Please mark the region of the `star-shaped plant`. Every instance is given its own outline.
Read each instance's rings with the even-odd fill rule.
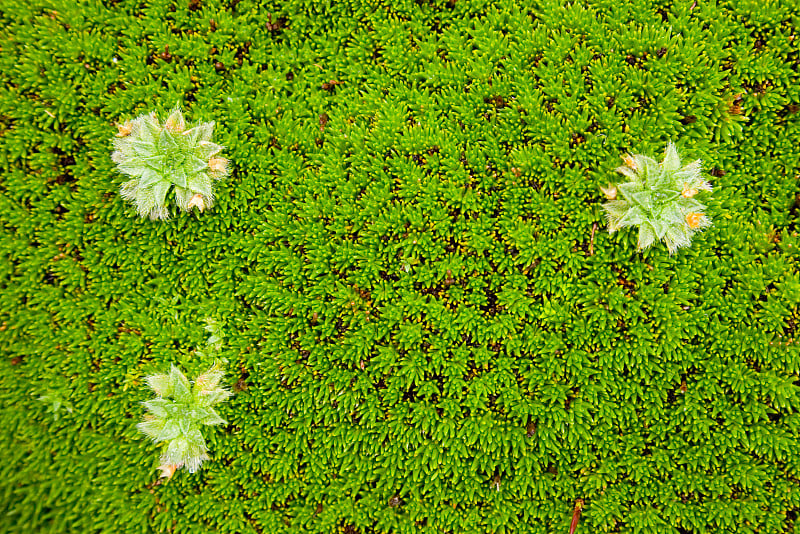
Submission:
[[[630,179],[628,182],[601,188],[609,201],[602,205],[606,211],[609,233],[628,226],[639,226],[638,250],[646,249],[658,240],[664,240],[671,255],[679,248],[690,246],[692,236],[698,231],[712,225],[711,221],[703,212],[705,206],[693,197],[702,191],[711,191],[712,187],[701,175],[701,159],[682,166],[675,146],[671,141],[666,149],[662,164],[644,155],[624,156],[625,165],[615,169]],[[617,193],[621,193],[622,199],[617,201]]]
[[[159,443],[164,443],[160,468],[162,475],[171,477],[175,470],[183,466],[193,473],[199,468],[203,461],[208,459],[206,444],[201,432],[201,425],[215,425],[226,422],[214,411],[213,405],[224,401],[233,394],[229,391],[219,387],[219,383],[224,374],[217,365],[197,377],[192,385],[174,364],[168,374],[151,375],[145,379],[159,398],[143,402],[149,412],[136,427]]]
[[[214,183],[228,175],[228,160],[216,155],[225,147],[211,142],[215,122],[200,123],[188,129],[180,109],[177,105],[162,125],[154,111],[118,126],[112,157],[119,171],[134,178],[121,186],[121,196],[134,203],[141,218],[147,215],[152,219],[167,219],[170,215],[167,205],[167,194],[174,187],[176,201],[180,210],[189,211],[196,206],[201,211],[211,206],[214,200]]]

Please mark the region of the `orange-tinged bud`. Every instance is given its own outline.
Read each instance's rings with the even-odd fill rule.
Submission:
[[[609,184],[608,187],[599,186],[601,190],[608,200],[612,200],[616,199],[617,195],[617,187],[613,184]]]
[[[176,470],[179,466],[176,464],[168,464],[166,465],[162,465],[157,468],[161,471],[160,478],[171,478]]]
[[[636,170],[637,169],[637,165],[635,159],[629,154],[624,157],[623,158],[625,164],[632,169]]]
[[[686,215],[686,221],[690,228],[696,229],[706,224],[707,218],[702,214],[694,212],[691,212]]]
[[[697,194],[699,190],[689,187],[686,186],[688,185],[684,185],[682,193],[683,198],[690,198]]]
[[[225,172],[227,168],[228,160],[224,158],[211,158],[209,161],[209,167],[212,171],[219,172]]]
[[[201,374],[195,379],[195,385],[202,393],[209,393],[215,389],[220,379],[221,375],[217,373],[218,365],[215,364],[209,371]]]
[[[183,132],[184,128],[184,125],[176,119],[174,115],[171,115],[164,124],[165,128],[171,131],[178,133]]]
[[[190,200],[187,206],[187,211],[191,209],[196,206],[202,212],[205,208],[204,198],[203,195],[198,193],[193,196]]]
[[[132,125],[130,121],[127,121],[123,124],[117,124],[118,130],[116,137],[123,137],[127,136],[131,133],[132,129]]]

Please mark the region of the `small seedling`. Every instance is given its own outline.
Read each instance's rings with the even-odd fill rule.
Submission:
[[[222,325],[216,319],[209,317],[204,319],[205,325],[204,330],[209,333],[209,337],[206,342],[206,344],[212,351],[216,352],[221,349],[223,342],[224,335],[222,331]]]
[[[224,374],[217,365],[197,377],[192,385],[179,369],[173,365],[168,374],[150,375],[146,380],[158,398],[143,402],[150,413],[146,414],[143,421],[138,424],[137,428],[158,443],[164,443],[159,467],[162,477],[171,477],[177,468],[184,466],[193,474],[205,460],[209,460],[206,444],[201,432],[201,425],[217,425],[225,422],[216,412],[212,406],[224,401],[233,394],[229,391],[218,386]]]
[[[62,409],[68,413],[73,413],[73,405],[67,400],[66,400],[69,394],[62,391],[52,391],[52,390],[41,396],[37,399],[49,406],[48,407],[47,412],[53,414],[54,421],[58,420]]]
[[[629,155],[624,158],[625,165],[615,169],[632,181],[620,184],[611,184],[601,189],[609,201],[602,205],[606,211],[609,233],[630,226],[639,226],[638,250],[644,250],[658,240],[664,240],[671,255],[679,248],[690,246],[692,236],[702,229],[711,226],[711,221],[703,212],[705,206],[693,197],[698,194],[713,188],[701,175],[701,161],[697,160],[682,167],[675,145],[670,142],[666,148],[664,160],[661,164],[644,155]],[[618,192],[623,199],[617,199]]]
[[[167,206],[167,194],[174,188],[176,203],[181,210],[187,212],[196,207],[202,212],[214,203],[214,183],[228,175],[228,160],[217,155],[225,148],[211,141],[215,122],[205,122],[188,129],[180,108],[176,106],[163,124],[153,111],[118,126],[112,157],[119,171],[133,178],[121,186],[121,194],[123,198],[134,203],[140,217],[149,216],[151,220],[166,219],[171,215]]]

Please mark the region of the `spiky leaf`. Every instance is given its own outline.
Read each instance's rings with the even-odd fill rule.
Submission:
[[[171,401],[161,398],[143,402],[144,404],[153,415],[159,417],[167,417],[168,413],[166,408],[170,403]]]
[[[171,440],[177,438],[181,433],[180,425],[179,422],[171,419],[168,419],[164,424],[161,430],[156,439],[157,442]]]

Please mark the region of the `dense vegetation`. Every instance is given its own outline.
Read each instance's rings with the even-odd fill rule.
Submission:
[[[103,0],[0,0],[0,455],[0,530],[7,532],[468,533],[567,533],[576,499],[586,501],[577,532],[626,533],[795,532],[800,503],[799,272],[800,6],[779,0],[529,2],[409,1]],[[169,221],[142,220],[118,192],[124,180],[111,158],[117,125],[153,110],[165,115],[179,102],[189,122],[215,121],[214,140],[225,146],[231,175],[217,185],[214,208],[175,214]],[[714,191],[705,204],[713,225],[672,256],[660,242],[640,254],[635,229],[606,232],[602,191],[627,153],[660,157],[671,139],[687,162],[699,158]],[[190,378],[209,368],[204,319],[219,325],[219,356],[234,396],[217,410],[226,423],[203,429],[210,457],[194,475],[181,469],[170,479],[158,479],[159,447],[135,429],[152,394],[144,378],[177,364]]]

